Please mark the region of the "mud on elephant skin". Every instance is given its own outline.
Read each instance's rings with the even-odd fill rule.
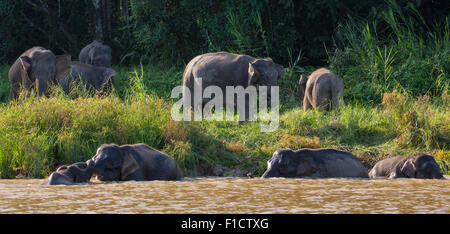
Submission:
[[[88,183],[93,173],[93,163],[88,161],[88,163],[83,162],[75,163],[71,165],[67,166],[61,166],[46,179],[41,185],[73,185],[79,183]]]
[[[272,157],[268,161],[267,169],[261,178],[278,177],[299,178],[303,177],[312,178],[353,177],[368,178],[367,170],[355,156],[347,152],[333,149],[303,149],[295,151],[288,149],[279,149],[274,152]]]
[[[370,178],[388,178],[392,179],[399,178],[411,178],[434,179],[445,179],[442,174],[440,170],[439,166],[431,155],[423,154],[415,156],[398,156],[382,160],[375,164],[369,173]]]
[[[186,90],[183,90],[183,105],[185,109],[189,109],[190,107],[201,108],[213,98],[203,98],[200,103],[194,103],[194,87],[201,77],[202,81],[202,94],[208,86],[218,86],[222,91],[224,103],[226,100],[226,87],[230,86],[234,87],[241,86],[245,89],[249,86],[254,86],[257,88],[260,86],[267,86],[268,97],[270,100],[271,87],[277,85],[277,81],[282,78],[285,73],[284,68],[280,65],[275,63],[269,58],[256,58],[246,55],[235,54],[226,52],[219,52],[215,53],[208,53],[196,56],[188,63],[184,71],[182,83]],[[248,110],[248,102],[246,99],[246,110]],[[185,94],[188,89],[190,95]],[[236,97],[233,102],[236,104]]]
[[[105,90],[105,91],[110,90],[113,83],[114,83],[113,78],[117,73],[111,68],[99,66],[96,66],[79,62],[72,62],[71,64],[70,71],[58,80],[58,83],[66,94],[70,93],[71,90],[82,84],[83,88],[93,91],[96,90],[96,91]]]
[[[88,161],[94,162],[94,173],[100,181],[126,181],[133,180],[137,181],[160,180],[178,180],[183,178],[183,174],[182,172],[174,160],[168,156],[144,144],[124,145],[120,146],[115,144],[102,144],[97,150],[96,155]]]
[[[71,57],[68,55],[61,55],[55,56],[51,51],[41,47],[34,47],[21,54],[11,67],[9,71],[9,80],[11,84],[9,100],[17,99],[21,87],[25,90],[31,91],[35,86],[38,96],[44,95],[51,83],[54,83],[70,70],[71,62]]]
[[[337,75],[333,73],[329,70],[325,68],[320,68],[315,71],[308,76],[302,75],[300,76],[299,83],[302,88],[304,94],[303,105],[305,111],[309,109],[318,108],[323,111],[338,110],[342,104],[343,93],[344,89],[344,85]]]
[[[94,40],[93,42],[87,45],[80,51],[79,56],[79,61],[83,63],[90,64],[96,66],[110,67],[111,66],[112,54],[111,56],[112,51],[110,47],[101,43],[100,41]]]

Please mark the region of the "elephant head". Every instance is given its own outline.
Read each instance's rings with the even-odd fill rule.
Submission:
[[[436,179],[443,179],[444,177],[440,171],[439,166],[436,162],[432,156],[424,154],[422,155],[411,157],[404,161],[403,166],[402,164],[400,169],[401,173],[407,177],[411,178]]]
[[[299,83],[302,88],[303,93],[305,93],[307,81],[308,81],[308,77],[302,74],[301,77],[300,75]]]
[[[12,66],[10,72],[10,81],[13,83],[22,83],[25,89],[30,90],[35,83],[38,96],[44,95],[47,90],[50,83],[55,82],[66,73],[70,70],[71,58],[69,55],[65,55],[55,56],[51,51],[41,47],[33,47],[22,54],[15,63],[20,65]],[[13,91],[17,93],[17,90]]]
[[[270,96],[270,87],[277,85],[277,81],[283,77],[285,73],[284,68],[280,65],[275,63],[269,58],[262,59],[257,59],[254,61],[249,63],[248,72],[248,85],[259,86],[268,86],[268,93]]]
[[[295,177],[310,176],[318,170],[315,166],[313,158],[306,153],[299,151],[295,152],[289,149],[277,149],[274,153],[271,159],[268,160],[268,164],[267,169],[261,178],[278,177]]]
[[[80,57],[79,58],[81,62],[89,64],[96,66],[109,67],[111,66],[111,61],[112,57],[111,55],[112,51],[110,47],[101,43],[100,41],[94,40],[91,44],[87,45],[80,53]]]
[[[115,144],[105,144],[100,146],[95,156],[90,160],[95,164],[93,172],[99,180],[104,181],[118,181],[125,180],[128,176],[134,172],[139,169],[139,165],[131,152],[129,152],[122,147]]]

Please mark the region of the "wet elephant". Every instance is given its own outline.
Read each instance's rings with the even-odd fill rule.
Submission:
[[[137,181],[160,180],[178,180],[183,178],[183,174],[182,172],[174,160],[166,155],[144,144],[124,145],[120,146],[115,144],[104,144],[98,148],[95,156],[90,161],[95,162],[94,173],[100,181],[126,181],[133,180]]]
[[[112,51],[110,47],[100,42],[101,41],[94,40],[93,42],[87,45],[80,51],[79,56],[79,61],[83,63],[90,64],[96,66],[110,67],[111,66],[112,54],[111,56]]]
[[[21,87],[25,90],[31,91],[35,86],[38,96],[44,95],[51,83],[54,83],[70,70],[71,62],[71,57],[68,55],[63,55],[55,56],[51,51],[41,47],[34,47],[21,54],[11,67],[9,71],[9,80],[11,84],[9,99],[12,100],[17,98]]]
[[[240,86],[245,89],[249,86],[266,86],[269,99],[271,92],[271,87],[277,86],[277,81],[282,78],[285,72],[282,66],[274,62],[269,58],[256,58],[246,55],[235,54],[226,52],[218,52],[216,53],[208,53],[197,56],[188,63],[183,75],[182,86],[186,87],[183,91],[183,105],[185,109],[194,108],[202,108],[211,99],[207,98],[201,98],[200,103],[194,103],[194,85],[199,83],[200,77],[202,81],[202,95],[206,88],[213,86],[219,87],[223,95],[223,101],[226,102],[226,86],[236,87]],[[248,97],[247,96],[245,104],[246,112],[245,120],[249,118],[248,113],[249,106]],[[230,103],[236,105],[236,99]],[[244,119],[240,114],[240,120]],[[189,95],[185,94],[189,90]]]
[[[415,156],[398,156],[382,160],[376,163],[369,173],[370,178],[388,178],[392,179],[397,178],[411,178],[434,179],[445,179],[442,174],[440,170],[439,166],[431,155],[423,154]]]
[[[360,161],[353,155],[347,152],[333,149],[303,149],[295,151],[288,149],[277,149],[274,153],[268,163],[267,169],[261,178],[278,177],[285,177],[292,178],[297,177],[320,178],[343,177],[355,177],[368,178],[368,174],[367,171]]]
[[[67,166],[61,166],[46,179],[41,185],[73,185],[77,183],[88,183],[93,173],[93,162],[84,163],[86,162],[80,162]]]
[[[344,85],[337,75],[325,68],[320,68],[315,71],[308,76],[302,75],[300,76],[299,83],[302,88],[304,94],[303,105],[305,111],[314,108],[318,108],[323,111],[338,110],[342,104],[343,93],[344,89]]]
[[[65,93],[69,93],[75,86],[82,84],[83,87],[88,90],[96,90],[109,89],[113,82],[113,76],[117,75],[116,71],[111,68],[91,65],[79,62],[72,62],[70,71],[65,74],[58,82],[61,87]]]

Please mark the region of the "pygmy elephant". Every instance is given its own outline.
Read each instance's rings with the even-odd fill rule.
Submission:
[[[103,89],[105,85],[113,83],[112,77],[116,75],[116,71],[111,68],[98,66],[77,62],[72,62],[70,72],[67,72],[58,82],[60,86],[61,86],[65,93],[70,93],[71,89],[71,85],[79,85],[80,81],[85,89],[90,90],[99,90]]]
[[[93,42],[87,45],[80,51],[79,56],[79,61],[83,63],[90,64],[96,66],[110,67],[111,65],[111,61],[112,57],[111,55],[112,51],[110,47],[101,43],[100,41],[94,40]]]
[[[98,148],[95,156],[90,160],[95,163],[94,173],[100,181],[126,181],[133,180],[137,181],[160,180],[178,180],[183,178],[183,174],[182,172],[174,160],[166,155],[144,144],[124,145],[120,146],[115,144],[103,144]]]
[[[44,95],[48,88],[50,83],[53,83],[64,75],[70,69],[71,59],[70,55],[63,55],[55,56],[51,51],[41,47],[34,47],[24,52],[14,63],[9,70],[9,80],[11,84],[9,99],[12,100],[17,98],[21,87],[29,91],[35,86],[37,91],[38,96]]]
[[[89,182],[93,172],[93,162],[89,162],[87,163],[83,162],[75,163],[71,165],[67,166],[61,166],[46,179],[41,185],[73,185],[77,183],[85,183]]]
[[[395,178],[412,178],[435,179],[445,179],[442,174],[438,165],[432,156],[425,154],[414,156],[398,156],[385,159],[380,161],[373,167],[369,173],[370,178],[385,177],[392,179]]]
[[[337,75],[325,68],[320,68],[315,71],[308,76],[302,75],[300,76],[299,83],[301,86],[304,94],[303,105],[305,111],[314,108],[318,108],[323,111],[330,111],[331,109],[338,110],[342,103],[343,93],[344,89],[344,85]]]
[[[262,178],[276,177],[300,177],[319,178],[342,177],[359,177],[368,178],[367,170],[355,156],[347,152],[333,149],[303,149],[295,151],[288,149],[279,149],[274,152],[272,157],[268,162],[267,170],[265,172],[262,176]]]
[[[211,99],[201,96],[209,86],[216,86],[220,88],[223,96],[223,105],[226,105],[227,91],[226,86],[236,87],[241,86],[244,90],[249,86],[254,86],[258,88],[266,85],[269,99],[271,92],[271,87],[276,86],[279,79],[282,78],[285,72],[282,66],[273,62],[271,58],[256,58],[246,55],[242,55],[225,52],[219,52],[215,53],[208,53],[197,56],[188,63],[184,71],[182,83],[184,87],[183,94],[183,105],[185,109],[192,107],[195,109],[200,108]],[[200,102],[194,103],[194,90],[194,86],[199,83],[200,79],[202,80],[201,87],[201,95]],[[234,94],[230,94],[230,98],[228,105],[235,105],[238,98],[234,99]],[[246,114],[245,119],[248,119],[248,110],[249,102],[246,100],[245,103]],[[250,97],[246,96],[245,99],[241,98],[239,100],[244,100]],[[240,121],[244,118],[240,115]],[[185,94],[189,91],[189,95]]]

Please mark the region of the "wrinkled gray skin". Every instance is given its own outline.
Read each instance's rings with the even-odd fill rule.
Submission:
[[[314,108],[318,108],[322,111],[338,110],[342,104],[343,93],[344,89],[344,85],[337,75],[325,68],[320,68],[312,73],[308,76],[302,75],[300,76],[299,83],[301,86],[304,94],[303,105],[305,111]]]
[[[133,180],[137,181],[160,180],[178,180],[183,178],[183,174],[182,172],[174,160],[166,155],[144,144],[125,145],[119,146],[115,144],[104,144],[99,147],[95,156],[90,160],[95,163],[94,173],[100,181],[126,181]]]
[[[9,80],[11,84],[9,99],[10,100],[16,99],[18,97],[21,87],[25,90],[31,91],[35,86],[37,91],[38,96],[44,95],[51,83],[55,83],[57,79],[61,77],[70,69],[71,57],[68,55],[63,55],[55,56],[51,51],[41,47],[34,47],[24,52],[14,63],[9,70]]]
[[[370,178],[387,178],[391,179],[400,178],[411,178],[434,179],[445,179],[442,174],[438,165],[432,156],[424,154],[416,156],[398,156],[390,158],[385,159],[378,162],[372,169],[369,173]]]
[[[268,166],[261,178],[277,177],[298,178],[305,177],[312,178],[355,177],[368,178],[367,170],[355,156],[347,152],[331,149],[304,149],[293,151],[290,149],[279,149],[274,152],[272,157],[268,162]]]
[[[70,72],[66,73],[58,82],[60,86],[61,86],[65,93],[69,93],[71,90],[71,85],[76,85],[80,84],[80,77],[84,88],[89,90],[91,89],[99,91],[104,88],[105,84],[113,83],[113,78],[117,73],[112,68],[96,66],[79,62],[72,62]]]
[[[93,169],[94,163],[88,161],[88,163],[83,162],[75,163],[71,165],[67,166],[61,166],[46,179],[41,185],[73,185],[79,183],[88,183],[93,173]]]
[[[201,107],[194,104],[194,83],[200,78],[202,78],[202,94],[206,87],[213,85],[218,87],[222,90],[224,103],[226,99],[226,86],[242,86],[244,89],[249,86],[254,86],[258,89],[259,86],[267,86],[268,95],[270,96],[270,88],[277,85],[277,81],[282,78],[285,72],[282,66],[275,63],[269,58],[258,59],[247,55],[242,55],[225,52],[219,52],[215,53],[209,53],[200,55],[192,59],[186,66],[183,76],[182,85],[186,87],[190,90],[191,96],[190,105],[184,104],[184,108],[195,107]],[[213,97],[202,99],[201,108]],[[183,92],[183,103],[188,103],[187,97]],[[248,110],[248,97],[246,97],[246,110]],[[234,101],[236,104],[236,96]],[[245,116],[247,120],[249,116]]]
[[[83,63],[90,64],[96,66],[110,67],[111,65],[111,61],[112,57],[111,55],[112,51],[110,47],[101,43],[100,41],[94,40],[94,41],[86,46],[80,51],[79,56],[79,61]]]

